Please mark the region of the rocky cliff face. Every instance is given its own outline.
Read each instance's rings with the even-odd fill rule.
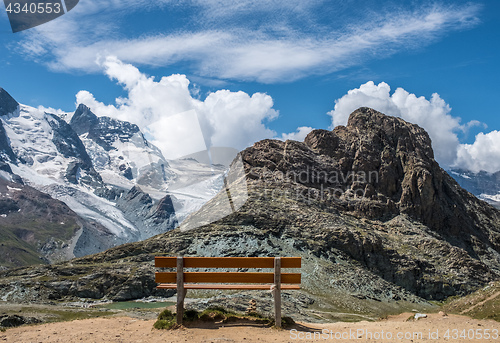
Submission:
[[[9,141],[4,127],[2,122],[0,120],[0,161],[12,162],[16,162],[16,157],[9,144]],[[10,94],[0,87],[0,117],[9,115],[15,112],[19,109],[19,105],[10,95]]]
[[[126,218],[137,226],[141,228],[142,239],[148,238],[155,235],[171,230],[178,225],[175,213],[175,209],[170,195],[166,195],[165,197],[158,201],[153,200],[148,194],[142,191],[140,187],[136,186],[126,193],[117,201],[116,206],[124,213]]]
[[[296,311],[316,311],[322,313],[337,311],[376,316],[386,312],[423,306],[427,300],[441,300],[452,295],[466,294],[500,277],[500,218],[497,210],[464,190],[434,161],[430,138],[423,129],[397,118],[389,117],[368,108],[362,108],[351,114],[348,125],[331,131],[317,130],[310,133],[303,142],[264,140],[241,152],[246,175],[243,179],[227,175],[239,185],[230,189],[232,202],[237,202],[243,193],[248,199],[240,209],[218,221],[195,229],[188,229],[197,214],[187,218],[180,228],[138,243],[129,244],[61,265],[16,270],[1,274],[0,288],[8,299],[58,299],[77,297],[128,299],[162,293],[154,289],[153,256],[162,253],[207,256],[303,256],[303,291],[285,295],[285,304],[306,304]],[[224,191],[203,206],[198,214],[224,212],[220,205],[228,194]],[[29,285],[24,280],[24,275],[33,275]],[[238,191],[243,184],[246,192]]]
[[[82,142],[77,135],[65,121],[56,116],[51,114],[47,114],[49,124],[52,129],[52,140],[58,152],[65,158],[72,159],[66,170],[65,179],[71,183],[87,185],[95,189],[100,188],[105,188],[101,177],[95,170],[92,162]]]
[[[295,187],[306,187],[311,194],[338,210],[363,218],[386,221],[403,214],[427,227],[458,247],[475,256],[483,255],[485,251],[500,252],[499,212],[461,188],[434,160],[430,139],[426,132],[418,126],[409,124],[398,118],[389,117],[368,108],[361,108],[352,114],[346,127],[341,126],[332,131],[317,130],[310,133],[304,143],[292,142],[263,141],[241,153],[249,171],[261,179],[273,182],[277,176],[292,176]],[[490,267],[498,271],[498,258]]]

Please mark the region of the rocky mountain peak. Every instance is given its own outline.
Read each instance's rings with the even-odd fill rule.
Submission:
[[[74,131],[79,135],[86,133],[98,122],[98,118],[85,104],[80,104],[76,110],[70,122],[70,124]]]
[[[152,204],[153,202],[152,198],[146,193],[142,191],[142,190],[139,186],[135,186],[125,194],[122,200],[125,201],[137,201],[142,204],[145,205]]]
[[[454,216],[448,205],[451,199],[445,199],[449,193],[448,188],[453,188],[457,185],[448,176],[447,183],[443,183],[444,173],[434,159],[431,141],[426,131],[417,125],[406,122],[400,118],[388,116],[369,108],[364,107],[355,111],[350,115],[347,126],[338,126],[333,131],[317,130],[311,132],[305,139],[305,144],[314,152],[320,155],[319,161],[327,164],[319,170],[329,169],[335,174],[344,176],[338,185],[342,189],[349,189],[372,201],[372,208],[368,212],[369,216],[381,217],[380,209],[388,217],[401,213],[407,213],[437,229],[444,228]],[[443,212],[437,214],[435,209],[443,206]],[[358,210],[366,215],[366,208]],[[351,178],[345,177],[351,173]]]
[[[5,161],[16,163],[17,159],[14,153],[11,148],[5,129],[1,121],[0,122],[0,162]],[[0,87],[0,117],[8,115],[16,111],[19,107],[19,103],[15,100],[12,97],[7,91]]]
[[[14,112],[18,109],[19,105],[19,103],[6,91],[2,88],[0,86],[0,116],[8,115]]]
[[[360,217],[386,221],[402,214],[407,215],[434,230],[455,237],[459,236],[470,241],[470,235],[476,235],[480,220],[476,211],[485,216],[499,218],[498,212],[461,188],[435,161],[430,138],[423,128],[398,118],[388,116],[369,108],[361,108],[351,113],[347,126],[338,126],[332,131],[314,130],[306,137],[304,142],[267,140],[259,142],[241,153],[251,178],[271,182],[284,179],[292,180],[297,188],[306,187],[327,204]],[[494,248],[500,249],[500,240]]]
[[[363,107],[355,111],[350,115],[347,126],[338,126],[333,131],[319,130],[314,130],[306,137],[305,142],[311,149],[320,154],[332,157],[338,157],[346,151],[355,158],[379,160],[380,153],[385,149],[389,148],[392,152],[410,154],[414,157],[428,161],[435,159],[430,138],[426,131],[417,125],[406,122],[400,118],[388,116],[369,108]],[[368,167],[376,167],[376,165],[369,165]]]
[[[392,145],[399,151],[415,153],[418,157],[426,159],[434,159],[431,140],[427,132],[422,128],[415,124],[409,123],[400,118],[386,115],[366,107],[362,107],[352,113],[348,119],[347,130],[349,133],[356,132],[365,136],[371,141],[379,143],[377,147]],[[339,135],[342,130],[340,126],[336,129]]]
[[[133,136],[140,132],[139,126],[128,122],[115,119],[108,117],[97,117],[85,104],[80,104],[74,114],[69,124],[78,135],[87,134],[88,138],[94,141],[108,151],[117,149],[113,146],[115,142],[129,142]]]

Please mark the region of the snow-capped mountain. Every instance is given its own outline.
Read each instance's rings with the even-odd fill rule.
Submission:
[[[498,208],[500,208],[500,172],[493,173],[493,174],[482,171],[483,172],[476,173],[461,169],[451,169],[449,172],[461,186],[479,198],[489,203]]]
[[[80,105],[71,118],[70,125],[79,136],[90,155],[96,169],[103,178],[105,183],[119,187],[129,189],[136,185],[157,191],[166,191],[169,182],[176,175],[169,169],[169,165],[158,148],[149,143],[136,125],[107,117],[97,117],[86,105]]]
[[[167,162],[159,149],[149,142],[137,126],[131,123],[107,117],[99,117],[84,105],[79,105],[75,112],[60,116],[35,108],[17,103],[6,91],[0,88],[0,177],[9,182],[22,183],[63,202],[86,223],[95,223],[100,229],[84,228],[74,246],[79,247],[71,253],[77,256],[98,252],[119,244],[141,240],[174,228],[186,217],[216,195],[223,186],[225,166],[201,163],[191,157]]]

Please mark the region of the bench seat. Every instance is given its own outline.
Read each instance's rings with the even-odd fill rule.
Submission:
[[[272,284],[267,285],[263,284],[255,285],[251,284],[247,285],[233,284],[184,284],[184,289],[201,289],[210,290],[214,289],[235,290],[271,290]],[[281,290],[300,290],[300,285],[291,285],[281,284]],[[159,289],[176,289],[178,284],[160,284],[156,287]]]
[[[281,290],[300,290],[301,273],[282,273],[282,268],[292,269],[301,267],[301,257],[180,257],[156,256],[155,261],[155,268],[175,268],[175,271],[159,272],[154,273],[158,289],[177,289],[177,295],[177,324],[182,325],[184,314],[184,300],[188,289],[197,290],[254,290],[271,291],[274,299],[274,307],[275,325],[281,328]],[[253,272],[243,271],[233,272],[229,271],[217,272],[188,272],[184,270],[192,268],[212,269],[216,268],[233,269],[274,269],[274,272]]]

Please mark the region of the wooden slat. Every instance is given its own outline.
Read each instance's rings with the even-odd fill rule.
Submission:
[[[235,284],[184,284],[184,289],[202,289],[213,290],[217,289],[234,290],[270,290],[272,285],[270,284],[260,284],[256,285],[252,284],[239,285]],[[282,290],[297,290],[301,289],[301,285],[286,285],[282,284],[281,287]],[[176,289],[176,284],[161,284],[156,287],[159,289]]]
[[[184,272],[184,282],[187,283],[274,283],[274,273],[244,272]],[[157,283],[172,283],[176,282],[176,272],[157,272],[155,275],[155,279]],[[289,284],[301,284],[301,273],[281,273],[281,282]]]
[[[184,257],[184,268],[274,268],[274,257]],[[176,257],[155,257],[155,266],[162,268],[176,268]],[[281,268],[301,268],[301,257],[281,257]]]

